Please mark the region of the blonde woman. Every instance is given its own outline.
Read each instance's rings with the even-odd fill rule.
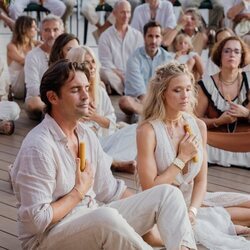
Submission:
[[[73,62],[84,63],[87,65],[90,71],[90,77],[89,98],[90,102],[89,109],[89,115],[83,118],[84,122],[94,131],[100,140],[101,144],[105,144],[106,140],[110,135],[114,134],[117,130],[117,126],[115,112],[110,99],[106,91],[104,86],[101,82],[99,73],[100,65],[93,52],[90,47],[84,46],[76,48],[72,48],[67,54],[66,58]],[[128,162],[120,158],[115,158],[111,167],[115,170],[119,170],[131,173],[133,173],[135,166],[135,162],[132,157]]]
[[[249,249],[250,242],[241,237],[237,237],[236,234],[246,233],[250,233],[250,229],[244,226],[250,226],[250,195],[231,193],[206,193],[207,183],[206,128],[205,123],[191,114],[196,102],[194,78],[189,72],[186,66],[177,62],[167,64],[159,67],[151,81],[150,86],[144,107],[142,123],[139,126],[137,133],[137,147],[138,151],[137,164],[140,183],[143,190],[148,189],[161,184],[170,184],[176,186],[182,191],[197,240],[209,249]],[[187,124],[190,128],[185,130]]]

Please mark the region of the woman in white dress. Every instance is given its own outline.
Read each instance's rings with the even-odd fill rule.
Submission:
[[[250,229],[245,226],[250,226],[250,195],[231,193],[206,193],[207,180],[206,131],[206,126],[204,122],[196,118],[191,114],[196,101],[195,96],[195,85],[193,77],[184,65],[176,62],[167,64],[159,67],[150,83],[150,86],[146,100],[143,113],[142,121],[137,131],[137,143],[138,155],[137,160],[138,174],[141,186],[143,190],[162,184],[169,184],[177,186],[183,193],[189,213],[190,220],[194,228],[196,240],[205,246],[210,249],[222,250],[229,249],[250,249],[250,242],[236,234],[250,233]],[[189,125],[190,130],[186,130],[184,126]]]
[[[247,64],[248,58],[248,48],[240,38],[232,36],[223,40],[216,46],[212,55],[213,62],[220,68],[219,72],[213,75],[204,77],[199,83],[198,94],[198,104],[196,108],[196,115],[206,123],[208,130],[208,143],[207,147],[208,155],[208,162],[228,167],[235,165],[250,168],[250,116],[250,72],[245,72],[241,69]]]
[[[123,159],[115,157],[111,154],[105,150],[107,141],[111,147],[116,147],[116,142],[112,139],[111,143],[109,137],[119,132],[121,125],[116,123],[116,119],[115,112],[110,99],[105,89],[104,84],[100,81],[100,77],[99,73],[100,65],[93,52],[89,47],[85,46],[81,46],[77,48],[72,48],[67,54],[66,58],[73,62],[84,63],[87,65],[90,71],[90,77],[89,98],[90,102],[89,109],[89,116],[83,118],[84,122],[95,132],[99,139],[103,147],[104,151],[114,159],[112,165],[113,170],[123,171],[133,173],[135,168],[135,163],[134,158],[127,159]],[[122,128],[121,131],[125,129],[126,132],[128,128]],[[123,136],[125,132],[121,132],[121,136]],[[134,130],[134,139],[135,137],[135,128]],[[123,153],[126,155],[126,152]]]
[[[9,70],[10,80],[14,97],[20,99],[24,99],[25,97],[24,67],[25,59],[28,52],[34,47],[41,43],[34,39],[37,33],[37,28],[36,23],[34,18],[27,16],[19,16],[15,23],[13,34],[11,42],[7,46],[7,61]]]

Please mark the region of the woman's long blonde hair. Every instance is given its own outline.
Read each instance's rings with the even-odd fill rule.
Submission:
[[[85,45],[79,47],[73,48],[67,53],[66,59],[67,59],[73,62],[84,63],[85,63],[85,58],[87,53],[88,54],[94,59],[96,66],[96,74],[94,79],[89,81],[90,85],[89,90],[89,95],[92,99],[96,106],[98,102],[98,91],[100,80],[100,64],[95,55],[92,49],[87,46],[83,46]]]
[[[192,85],[192,93],[190,101],[190,106],[188,110],[189,113],[193,113],[193,111],[197,101],[196,96],[196,92],[195,81],[193,76],[188,69],[185,64],[181,64],[175,61],[159,66],[156,70],[155,74],[151,80],[150,79],[149,88],[147,92],[148,93],[145,99],[142,117],[142,123],[158,119],[163,120],[167,117],[165,105],[166,105],[164,98],[164,94],[168,87],[171,80],[175,78],[184,74],[190,77]]]

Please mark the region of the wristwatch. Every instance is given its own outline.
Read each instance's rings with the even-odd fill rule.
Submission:
[[[181,170],[183,170],[184,166],[185,168],[185,163],[180,159],[179,158],[175,158],[173,162],[173,164]]]

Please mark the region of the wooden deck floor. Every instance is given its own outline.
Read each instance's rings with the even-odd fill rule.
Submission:
[[[8,172],[8,166],[13,163],[20,147],[23,139],[29,130],[33,128],[37,123],[28,119],[23,109],[22,108],[21,116],[16,122],[16,127],[15,134],[11,136],[0,135],[0,249],[10,249],[15,250],[20,249],[20,242],[18,241],[16,224],[17,216],[17,211],[15,206],[16,200],[10,187]],[[229,191],[250,193],[250,171],[245,169],[235,168],[224,168],[217,166],[209,167],[208,176],[208,191]],[[114,174],[119,178],[124,179],[126,183],[132,190],[136,191],[135,180],[133,175],[119,173]],[[125,117],[117,107],[118,96],[112,96],[112,101],[117,111],[118,120],[124,119]],[[24,105],[19,102],[21,107]],[[199,247],[200,250],[205,248]]]

